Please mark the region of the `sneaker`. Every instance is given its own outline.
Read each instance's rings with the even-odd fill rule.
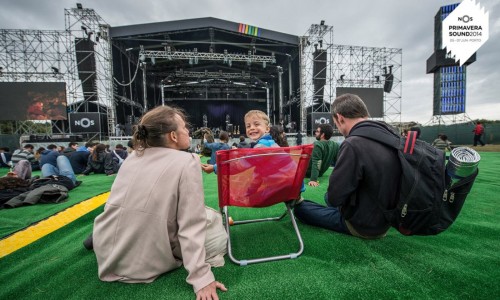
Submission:
[[[75,184],[75,188],[81,185],[82,183],[82,181],[76,181]]]

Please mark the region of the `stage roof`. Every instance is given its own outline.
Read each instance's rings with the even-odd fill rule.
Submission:
[[[110,35],[115,46],[119,47],[122,51],[126,49],[133,54],[137,54],[142,46],[146,50],[166,50],[167,45],[172,51],[195,51],[209,53],[217,53],[246,54],[251,53],[257,55],[275,55],[276,63],[264,66],[255,64],[248,65],[244,62],[233,62],[230,66],[226,63],[214,61],[201,61],[196,64],[189,65],[187,61],[171,61],[156,59],[155,64],[147,73],[154,72],[172,72],[180,69],[192,71],[225,72],[238,72],[245,71],[262,79],[271,77],[272,74],[276,75],[276,66],[287,66],[289,60],[298,62],[298,54],[299,36],[278,32],[249,25],[210,17],[123,26],[110,28]]]

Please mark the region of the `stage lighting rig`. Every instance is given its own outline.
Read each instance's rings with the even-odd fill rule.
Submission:
[[[54,74],[59,74],[59,69],[55,67],[51,67],[52,70]]]
[[[83,7],[81,3],[76,3],[77,9],[83,9]]]

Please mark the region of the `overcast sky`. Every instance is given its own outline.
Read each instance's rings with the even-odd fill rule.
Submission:
[[[459,1],[419,0],[322,0],[318,1],[276,0],[255,0],[251,1],[235,0],[210,0],[198,1],[176,0],[95,0],[90,1],[78,1],[86,8],[92,8],[111,26],[127,25],[204,17],[213,17],[296,35],[304,35],[311,24],[324,20],[326,24],[334,26],[334,44],[377,47],[402,48],[403,53],[402,100],[402,120],[426,123],[432,118],[433,84],[433,76],[425,72],[427,59],[433,52],[433,27],[434,17],[440,6],[455,3]],[[481,5],[489,12],[489,40],[477,51],[477,61],[468,67],[466,111],[470,118],[500,119],[500,0],[480,0]],[[0,29],[25,29],[64,30],[64,9],[75,6],[77,1],[49,0],[0,0]]]

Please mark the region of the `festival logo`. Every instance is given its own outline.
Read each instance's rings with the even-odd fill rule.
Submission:
[[[446,18],[442,24],[442,33],[443,47],[461,66],[489,39],[489,13],[485,11],[484,7],[481,7],[479,3],[476,4],[474,0],[463,0]]]

